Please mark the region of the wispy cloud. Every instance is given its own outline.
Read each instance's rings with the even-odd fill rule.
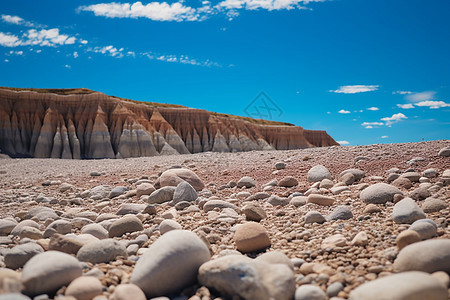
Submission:
[[[417,102],[422,101],[433,100],[436,93],[435,91],[425,91],[423,92],[415,93],[411,93],[406,96],[405,99],[412,102]]]
[[[42,25],[24,20],[24,19],[18,16],[12,15],[8,15],[2,14],[1,16],[1,20],[6,23],[17,25],[20,25],[28,27],[43,27]]]
[[[379,126],[383,126],[385,124],[382,122],[363,122],[361,125],[366,128],[369,129]]]
[[[347,110],[342,109],[338,111],[338,113],[343,114],[350,114],[351,112]]]
[[[386,135],[381,136],[382,139],[385,139],[389,137]]]
[[[340,86],[338,89],[334,90],[330,90],[329,92],[337,93],[352,94],[365,92],[369,92],[378,90],[379,86],[380,85],[347,85],[345,86]]]
[[[395,91],[391,93],[393,94],[397,94],[404,95],[410,94],[414,93],[410,91],[406,91],[398,90],[400,91]]]
[[[385,121],[385,125],[390,127],[391,125],[407,118],[403,113],[396,113],[398,114],[394,114],[390,117],[386,117],[381,119],[383,121]]]
[[[341,141],[337,141],[337,143],[339,143],[341,145],[349,145],[349,142],[347,141],[343,140]]]
[[[11,34],[0,32],[0,45],[5,47],[32,46],[54,46],[74,44],[76,40],[75,37],[60,33],[58,28],[48,29],[50,30],[42,29],[41,30],[33,29],[26,31],[21,37]]]
[[[282,10],[305,9],[308,4],[312,2],[323,2],[326,0],[224,0],[212,6],[210,1],[202,1],[202,6],[196,8],[184,5],[184,1],[181,0],[170,4],[166,2],[151,2],[145,5],[139,1],[132,3],[118,3],[114,2],[97,4],[78,7],[77,11],[85,11],[92,12],[97,16],[101,16],[109,18],[145,18],[157,21],[202,21],[216,14],[224,14],[230,19],[239,15],[239,10],[255,10],[262,9],[270,11],[275,10]]]
[[[142,55],[152,60],[156,60],[160,61],[176,63],[186,64],[198,66],[213,67],[221,67],[221,65],[208,59],[206,60],[201,60],[195,59],[185,55],[171,55],[163,54],[163,55],[150,52],[139,53]]]
[[[377,111],[380,109],[377,107],[370,107],[368,108],[367,109],[367,110],[372,111]]]
[[[436,109],[444,107],[450,107],[450,104],[443,101],[422,101],[414,104],[417,106],[422,107],[428,107],[431,109]]]
[[[397,107],[404,109],[413,109],[414,107],[414,105],[409,103],[407,104],[397,104]]]

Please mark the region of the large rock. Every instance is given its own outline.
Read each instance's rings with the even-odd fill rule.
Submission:
[[[438,271],[442,271],[450,273],[450,239],[435,239],[431,240],[423,241],[411,244],[403,248],[398,255],[394,263],[394,269],[401,272],[410,271],[421,271],[430,273]]]
[[[298,184],[298,180],[295,178],[291,176],[288,176],[283,178],[279,181],[278,186],[283,187],[287,187],[287,188],[295,186],[299,185]]]
[[[114,290],[114,292],[112,298],[114,300],[127,300],[131,299],[136,300],[145,300],[147,299],[143,291],[137,286],[133,284],[119,284]]]
[[[210,253],[205,243],[193,232],[182,230],[173,230],[163,235],[155,241],[138,261],[131,275],[131,283],[136,284],[146,293],[147,297],[155,297],[170,294],[179,291],[195,282],[198,274],[198,269],[202,264],[210,259]]]
[[[247,187],[245,188],[250,188],[256,186],[256,183],[254,179],[248,176],[244,176],[238,181],[237,186],[238,188]]]
[[[322,165],[316,165],[309,170],[307,174],[307,180],[310,182],[319,182],[323,180],[324,179],[332,179],[331,173],[329,172],[327,168]]]
[[[34,256],[25,265],[22,272],[21,280],[24,286],[24,292],[29,295],[32,296],[54,292],[61,287],[68,284],[76,278],[82,275],[82,271],[81,266],[78,260],[68,254],[56,251],[47,251]]]
[[[402,194],[402,192],[397,188],[391,185],[384,183],[377,183],[370,186],[365,189],[360,193],[360,197],[363,201],[367,203],[380,204],[385,203],[389,201],[393,201],[394,195],[397,194]]]
[[[426,213],[430,213],[439,211],[448,207],[448,203],[440,199],[432,198],[431,197],[427,199],[422,203],[422,210]]]
[[[264,300],[269,300],[273,299],[282,300],[292,300],[295,290],[295,281],[293,272],[287,265],[278,263],[272,264],[259,260],[253,260],[245,256],[237,255],[229,255],[205,263],[200,267],[198,277],[200,284],[216,290],[223,294],[231,296],[237,296],[243,299],[249,300],[253,299]]]
[[[133,215],[127,215],[115,221],[110,225],[109,230],[109,237],[119,237],[126,233],[130,233],[143,230],[144,229],[142,223],[140,219]]]
[[[174,192],[175,194],[176,187],[172,186],[165,186],[155,191],[146,199],[144,199],[147,203],[152,204],[161,204],[165,202],[171,201],[173,198]]]
[[[7,251],[4,256],[4,261],[7,268],[16,269],[23,267],[27,261],[28,261],[34,256],[45,251],[43,248],[37,244],[30,241],[29,243],[18,245]]]
[[[176,205],[178,203],[182,201],[186,201],[190,202],[195,201],[198,197],[198,195],[194,188],[188,183],[188,182],[184,181],[178,184],[175,191],[173,195],[173,198],[172,205]]]
[[[345,205],[341,205],[341,206],[336,207],[330,214],[325,217],[327,221],[336,220],[345,220],[353,218],[353,216],[352,212],[349,207]]]
[[[136,188],[136,196],[139,198],[144,195],[149,195],[156,190],[154,186],[152,184],[148,183],[140,183]]]
[[[245,214],[247,220],[259,222],[261,220],[267,217],[267,215],[264,209],[256,202],[254,203],[250,203],[246,205],[243,209],[243,213]]]
[[[89,224],[84,226],[81,231],[82,234],[90,234],[95,237],[99,239],[104,239],[108,238],[108,232],[104,227],[99,224],[95,224]]]
[[[432,300],[447,300],[448,295],[447,288],[438,280],[426,273],[420,272],[407,272],[403,273],[387,276],[371,281],[360,286],[351,292],[349,299],[352,300]]]
[[[180,183],[184,181],[188,182],[195,190],[200,191],[204,188],[204,184],[198,176],[192,171],[188,169],[182,168],[176,169],[170,169],[162,173],[159,180],[161,187],[168,186],[172,186],[176,187]]]
[[[65,253],[72,254],[76,255],[79,250],[79,249],[85,244],[76,238],[63,235],[59,234],[56,233],[51,236],[48,248],[50,250],[60,251]]]
[[[11,220],[5,219],[0,219],[0,236],[2,236],[9,235],[14,228],[17,224],[18,223]]]
[[[125,246],[121,243],[115,240],[111,239],[98,240],[100,241],[91,242],[85,245],[78,251],[77,256],[78,260],[87,262],[96,263],[107,263],[116,259],[117,256],[127,257],[127,252]]]
[[[450,147],[445,147],[441,149],[440,150],[438,153],[439,156],[448,157],[450,157]]]
[[[203,209],[206,212],[210,211],[216,208],[220,208],[221,209],[226,208],[230,208],[235,210],[239,209],[233,204],[222,200],[209,200],[204,204]]]
[[[234,235],[234,240],[236,244],[237,249],[242,252],[252,252],[262,250],[270,246],[271,244],[270,239],[266,230],[263,226],[258,223],[254,222],[249,222],[239,225]]]
[[[409,198],[405,198],[395,204],[392,214],[392,218],[395,223],[405,223],[410,224],[417,220],[426,218],[426,215],[413,199]]]
[[[358,181],[365,177],[365,172],[359,169],[347,169],[343,171],[342,171],[339,176],[340,178],[346,174],[349,173],[353,175],[356,182],[357,181]]]

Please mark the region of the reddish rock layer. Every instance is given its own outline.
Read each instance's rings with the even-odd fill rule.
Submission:
[[[273,122],[254,120],[249,121],[242,118],[211,113],[203,110],[126,100],[87,90],[75,90],[70,94],[65,90],[51,90],[52,92],[20,90],[16,91],[2,87],[0,91],[0,152],[16,157],[61,158],[69,159],[92,158],[119,158],[175,154],[183,154],[209,151],[220,152],[234,152],[255,150],[276,149],[282,150],[334,145],[338,145],[326,132],[306,130],[299,126],[277,125]]]

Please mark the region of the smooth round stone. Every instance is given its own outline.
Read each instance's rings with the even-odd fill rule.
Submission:
[[[448,206],[448,204],[444,201],[440,199],[432,198],[431,197],[426,199],[425,200],[422,205],[422,210],[426,213],[437,212],[441,210],[446,209]]]
[[[412,230],[404,230],[397,236],[396,241],[397,246],[399,250],[400,250],[409,245],[413,243],[419,242],[422,240],[420,236],[416,231]]]
[[[319,188],[323,188],[328,189],[332,188],[334,185],[333,181],[327,178],[326,178],[322,180],[321,179],[319,186]]]
[[[175,293],[195,282],[197,278],[198,269],[202,264],[210,259],[210,253],[208,248],[204,242],[193,232],[182,230],[173,230],[159,237],[148,249],[138,261],[131,275],[131,283],[135,284],[143,290],[147,297],[153,297]]]
[[[327,300],[327,297],[325,293],[318,286],[307,284],[305,284],[296,289],[295,294],[295,300]]]
[[[74,237],[67,236],[59,234],[56,233],[51,236],[50,241],[48,247],[49,250],[53,250],[60,251],[65,253],[72,254],[76,255],[79,250],[84,244],[83,242]]]
[[[347,241],[345,237],[341,234],[335,234],[331,236],[326,238],[322,241],[321,247],[322,249],[338,247],[342,247],[347,245]]]
[[[437,234],[437,226],[434,224],[427,222],[417,222],[421,220],[419,220],[415,222],[409,227],[409,230],[413,230],[417,232],[422,240],[430,239],[431,238]]]
[[[402,177],[399,176],[397,179],[393,180],[392,185],[396,187],[406,189],[410,189],[412,187],[412,183],[408,178]]]
[[[69,221],[63,220],[56,220],[49,225],[48,224],[47,229],[54,229],[57,233],[64,234],[71,233],[72,229],[72,225]]]
[[[334,201],[335,201],[334,198],[318,194],[310,194],[307,199],[307,203],[312,203],[323,206],[329,206],[333,205]]]
[[[309,211],[305,216],[305,224],[316,223],[324,223],[326,220],[324,216],[319,212],[315,211]]]
[[[364,209],[363,213],[365,214],[369,214],[378,213],[382,211],[381,208],[374,204],[367,204]]]
[[[123,244],[115,240],[111,239],[105,239],[89,243],[80,248],[77,254],[78,260],[87,262],[96,263],[106,263],[115,260],[117,256],[127,257],[127,253],[126,248]]]
[[[333,194],[334,195],[338,195],[346,191],[350,191],[349,187],[347,186],[334,186],[336,187],[332,187],[330,190]]]
[[[236,231],[233,238],[236,244],[238,250],[244,253],[257,251],[262,250],[270,246],[271,244],[268,234],[266,230],[263,226],[258,223],[254,222],[247,222],[237,227]]]
[[[265,210],[257,203],[249,203],[243,208],[243,212],[245,215],[247,220],[259,222],[261,220],[267,217]]]
[[[127,215],[115,221],[110,225],[109,230],[109,237],[120,237],[124,234],[126,233],[130,233],[143,230],[144,229],[142,223],[140,219],[133,215]]]
[[[138,199],[142,196],[145,195],[149,195],[155,191],[156,190],[154,186],[152,184],[148,183],[140,183],[136,188],[136,195]]]
[[[166,186],[157,190],[150,194],[149,198],[144,199],[144,201],[150,204],[161,204],[165,202],[171,201],[173,198],[174,192],[175,194],[176,187],[172,186]]]
[[[7,268],[13,269],[17,269],[23,267],[27,261],[28,261],[34,256],[45,251],[43,248],[37,244],[33,242],[29,242],[29,243],[18,245],[10,249],[8,249],[4,256],[4,261]]]
[[[435,239],[431,240],[428,240],[415,243],[407,246],[400,251],[394,263],[394,269],[401,272],[410,271],[421,271],[429,273],[440,271],[450,273],[450,239]]]
[[[326,292],[328,296],[328,297],[332,297],[337,296],[339,292],[343,290],[344,288],[343,284],[340,282],[335,282],[331,284],[327,287],[327,288]]]
[[[307,178],[308,182],[319,182],[323,180],[324,179],[332,179],[331,173],[329,172],[327,168],[322,165],[316,165],[309,170],[307,174]]]
[[[11,220],[4,219],[0,219],[0,235],[3,236],[9,235],[14,228],[17,224],[18,223]]]
[[[254,260],[257,261],[262,261],[271,264],[283,264],[287,266],[292,270],[294,269],[294,265],[291,260],[284,253],[277,251],[273,251],[271,252],[267,252],[260,255]]]
[[[330,214],[326,216],[326,220],[328,221],[335,220],[347,220],[353,218],[353,215],[349,207],[345,205],[341,205],[341,206],[336,207]]]
[[[276,195],[271,195],[267,200],[267,202],[271,204],[273,206],[284,206],[288,205],[290,201],[288,198],[280,197]]]
[[[369,242],[367,234],[365,231],[361,231],[356,235],[350,243],[350,245],[363,246],[368,244]]]
[[[450,157],[450,147],[445,147],[441,149],[440,150],[438,153],[439,156],[448,157]]]
[[[25,238],[35,239],[34,240],[40,239],[43,237],[43,233],[38,229],[34,227],[28,226],[24,226],[22,227],[21,227],[17,235],[18,236],[22,239]]]
[[[256,186],[256,183],[254,179],[248,176],[244,176],[238,181],[237,186],[238,188],[247,187],[245,188],[250,188]]]
[[[279,162],[275,164],[275,168],[278,170],[284,169],[286,168],[286,164],[283,162]]]
[[[346,185],[352,185],[356,180],[355,176],[352,173],[348,172],[341,176],[339,180]]]
[[[127,187],[123,186],[117,186],[112,189],[109,195],[109,198],[114,198],[119,196],[122,195],[129,190]]]
[[[349,300],[426,300],[447,300],[448,295],[446,287],[440,282],[432,276],[426,273],[413,271],[415,272],[406,272],[383,277],[369,282],[362,285],[357,288],[350,293]]]
[[[170,219],[165,219],[167,220],[163,220],[159,225],[159,230],[161,234],[162,235],[172,230],[181,230],[182,228],[182,227],[179,223],[175,221]]]
[[[74,297],[78,300],[90,300],[97,296],[102,294],[103,287],[100,281],[96,278],[92,276],[81,276],[72,281],[67,288],[64,295]]]
[[[24,220],[17,224],[10,233],[11,235],[18,236],[21,232],[23,227],[32,227],[38,229],[39,229],[39,224],[32,220]]]
[[[238,209],[236,205],[232,204],[232,203],[221,200],[208,200],[203,206],[203,208],[204,212],[208,212],[216,208],[221,208],[219,209],[227,208],[231,208],[235,210],[237,210]]]
[[[32,296],[54,292],[62,286],[68,284],[76,278],[82,275],[81,265],[77,259],[68,254],[56,251],[48,251],[36,255],[27,262],[24,267],[22,273],[21,280],[24,286],[25,293]]]
[[[432,168],[427,168],[429,169],[424,170],[422,173],[423,176],[429,178],[434,178],[438,176],[438,171],[436,169]]]
[[[84,226],[81,231],[82,234],[89,234],[99,239],[104,239],[108,238],[108,231],[102,226],[98,224],[89,224],[85,226]]]
[[[353,169],[348,169],[343,171],[340,173],[340,177],[348,173],[351,173],[354,177],[355,180],[358,181],[365,177],[365,172],[359,169],[357,169],[351,168]]]
[[[410,180],[412,182],[419,182],[420,177],[421,177],[420,173],[416,172],[406,172],[399,177],[402,178],[406,178]]]
[[[292,205],[296,206],[294,207],[299,207],[305,205],[307,202],[307,197],[305,196],[293,196],[289,203]]]
[[[417,220],[426,218],[426,215],[414,200],[410,198],[405,198],[395,204],[392,214],[392,218],[395,223],[405,224],[410,224]]]
[[[198,176],[192,171],[188,169],[184,168],[179,168],[175,169],[170,169],[162,173],[159,178],[159,182],[161,187],[168,186],[172,186],[176,187],[180,182],[185,181],[189,183],[197,191],[201,191],[205,187],[204,184]]]
[[[393,201],[395,194],[403,194],[400,190],[394,186],[384,183],[376,183],[364,189],[360,194],[360,198],[366,203],[379,204],[385,203],[389,201]]]
[[[121,215],[133,214],[135,215],[143,212],[145,209],[147,205],[146,204],[128,203],[123,203],[119,208],[119,209],[116,214],[123,216]]]
[[[295,178],[291,176],[287,176],[287,177],[282,178],[278,184],[278,186],[283,187],[287,187],[287,188],[295,186],[299,185],[298,184],[298,180]]]
[[[171,205],[175,205],[180,202],[182,201],[186,201],[190,202],[195,201],[198,197],[198,195],[196,191],[188,182],[184,181],[178,184],[176,188],[173,196],[173,200],[171,204]]]
[[[113,300],[145,300],[147,299],[144,293],[137,285],[133,284],[119,284],[115,289],[113,295]]]
[[[271,264],[257,259],[253,260],[243,255],[227,255],[205,263],[200,267],[198,277],[200,284],[218,291],[222,294],[232,296],[237,296],[241,299],[249,299],[268,300],[272,299],[283,300],[292,300],[295,290],[295,280],[293,272],[289,267],[284,264]]]

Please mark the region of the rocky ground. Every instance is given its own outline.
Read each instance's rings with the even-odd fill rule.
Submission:
[[[0,159],[0,299],[157,299],[313,299],[449,299],[450,247],[450,141],[444,140],[418,143],[319,148],[284,151],[258,151],[243,153],[212,153],[110,160]]]

